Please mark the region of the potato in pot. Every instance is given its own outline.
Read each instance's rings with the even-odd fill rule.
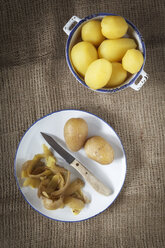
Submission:
[[[94,136],[90,138],[86,141],[84,148],[87,156],[92,159],[99,163],[104,165],[109,164],[114,160],[114,151],[110,144],[103,138],[99,136]]]
[[[123,57],[127,51],[128,49],[132,49],[137,47],[135,40],[130,38],[119,38],[121,39],[108,40],[108,39],[103,41],[100,45],[98,49],[98,52],[99,58],[104,58],[110,61],[111,62],[117,62],[121,61]]]
[[[82,41],[76,44],[72,47],[70,55],[72,63],[75,69],[80,75],[84,77],[88,67],[90,64],[91,63],[98,58],[98,56],[96,48],[90,42]]]
[[[112,63],[105,59],[98,59],[94,61],[93,61],[89,66],[86,72],[85,77],[85,82],[90,88],[95,90],[103,87],[107,84],[110,79],[112,72]]]
[[[102,33],[106,38],[111,39],[116,39],[120,38],[125,35],[128,29],[128,25],[124,18],[120,16],[106,16],[102,19],[101,23]]]
[[[106,85],[105,87],[107,88],[111,88],[116,87],[122,84],[126,79],[127,75],[127,71],[123,68],[121,63],[117,62],[112,62],[112,73],[110,79]]]
[[[141,51],[134,49],[129,49],[125,54],[122,60],[122,64],[123,68],[132,74],[136,73],[140,70],[142,66],[144,61],[143,54],[142,55]]]
[[[88,22],[84,25],[83,26],[81,32],[81,36],[83,41],[86,41],[91,43],[96,46],[99,46],[101,43],[105,38],[101,32],[101,22],[98,20],[93,20]]]

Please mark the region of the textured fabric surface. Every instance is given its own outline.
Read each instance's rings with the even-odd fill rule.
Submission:
[[[66,0],[0,0],[0,7],[0,132],[0,152],[1,162],[0,185],[0,248],[40,247],[47,248],[51,247],[62,248],[84,247],[107,248],[112,247],[133,248],[165,248],[164,188],[165,176],[164,165],[165,158],[164,154],[165,94],[164,80],[165,76],[164,59],[165,40],[164,25],[165,6],[163,0],[149,1],[97,0],[93,1],[83,0],[72,1]],[[91,219],[82,222],[72,223],[66,223],[50,220],[37,213],[26,203],[17,187],[14,176],[14,158],[17,146],[26,129],[40,117],[54,111],[69,108],[85,110],[95,114],[107,121],[116,131],[121,138],[127,155],[127,174],[124,186],[119,196],[111,206],[101,214]],[[139,29],[144,37],[147,49],[147,58],[145,70],[149,75],[149,79],[140,91],[136,92],[130,88],[115,94],[98,94],[78,84],[70,72],[65,59],[65,47],[67,36],[63,31],[63,27],[72,15],[76,15],[81,18],[91,14],[101,12],[117,13],[124,16],[133,22]]]

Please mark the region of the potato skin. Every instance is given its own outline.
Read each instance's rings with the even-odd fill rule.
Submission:
[[[114,157],[114,153],[113,149],[109,143],[103,138],[99,136],[94,136],[90,138],[86,141],[84,148],[87,156],[90,158],[103,165],[109,164],[113,161]]]
[[[65,123],[64,130],[64,138],[67,146],[70,150],[75,152],[81,149],[83,146],[86,140],[88,133],[88,126],[85,120],[81,118],[71,118]]]

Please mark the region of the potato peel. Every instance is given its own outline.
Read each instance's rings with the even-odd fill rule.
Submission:
[[[81,189],[84,185],[84,181],[77,179],[70,184],[70,172],[64,168],[57,165],[56,163],[56,159],[46,145],[43,145],[43,154],[36,154],[32,160],[28,160],[22,165],[21,178],[25,179],[23,185],[25,187],[29,186],[33,188],[38,188],[37,194],[40,199],[41,197],[44,207],[49,210],[54,210],[59,208],[63,208],[65,206],[69,206],[72,210],[73,214],[75,215],[79,214],[84,207],[86,203],[89,203],[89,201],[83,193]]]

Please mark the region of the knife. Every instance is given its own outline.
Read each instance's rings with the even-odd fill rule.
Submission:
[[[65,159],[67,163],[68,163],[79,172],[88,183],[99,193],[107,196],[113,193],[112,192],[107,186],[106,186],[97,178],[83,165],[75,158],[63,148],[50,136],[42,132],[41,133],[41,134],[47,142],[59,155]]]

